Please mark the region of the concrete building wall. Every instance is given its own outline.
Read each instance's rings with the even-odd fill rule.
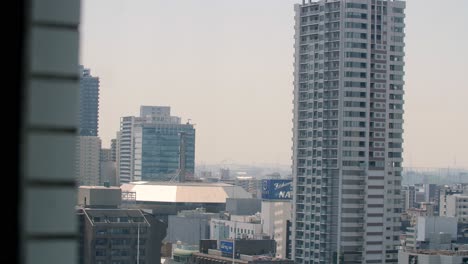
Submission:
[[[261,234],[262,232],[262,223],[248,223],[235,221],[215,219],[211,219],[210,224],[210,228],[211,232],[210,235],[210,239],[246,238],[254,238],[254,235]],[[223,237],[215,237],[218,235]],[[220,232],[220,230],[224,232]]]
[[[287,246],[288,238],[287,221],[290,221],[292,217],[292,201],[262,201],[261,217],[263,225],[263,232],[268,235],[276,241],[276,256],[282,258],[287,258]]]
[[[199,217],[195,218],[182,217],[173,215],[168,216],[168,229],[167,236],[165,240],[170,243],[176,243],[180,240],[183,244],[192,245],[199,245],[201,239],[210,239],[210,222],[208,218],[203,218]]]
[[[433,217],[427,216],[429,217],[418,217],[417,222],[417,241],[425,241],[431,239],[435,234],[442,233],[440,232],[450,234],[452,239],[455,240],[457,239],[457,219],[454,217],[439,217],[431,216]]]
[[[251,215],[256,214],[256,213],[261,211],[261,199],[253,198],[227,198],[226,201],[226,211],[227,211],[234,215]]]
[[[78,189],[78,200],[77,204],[82,206],[89,207],[113,207],[115,208],[120,206],[122,193],[120,188],[116,187],[107,188],[105,187],[81,186]]]

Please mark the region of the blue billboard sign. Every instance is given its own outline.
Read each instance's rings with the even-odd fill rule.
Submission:
[[[232,256],[233,250],[233,243],[234,242],[230,241],[221,240],[220,243],[220,251],[223,253],[231,254]]]
[[[292,198],[293,187],[292,184],[292,180],[278,179],[264,179],[266,180],[262,180],[262,199],[271,200],[291,200]]]

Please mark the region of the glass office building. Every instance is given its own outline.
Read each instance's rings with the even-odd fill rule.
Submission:
[[[194,171],[195,155],[195,131],[192,124],[144,124],[135,129],[135,155],[134,178],[146,181],[152,180],[161,181],[169,180],[178,173],[180,158],[184,159],[185,169],[187,176],[193,175]],[[184,151],[184,155],[179,155],[180,151]],[[181,140],[184,135],[185,140]],[[182,146],[184,141],[186,146]]]

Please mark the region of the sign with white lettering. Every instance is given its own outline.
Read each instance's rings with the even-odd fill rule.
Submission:
[[[269,200],[291,200],[292,198],[293,187],[292,184],[292,180],[278,179],[265,179],[267,180],[262,180],[262,199]]]
[[[220,251],[224,253],[231,254],[232,256],[233,250],[233,242],[231,241],[227,241],[221,240],[220,243]]]

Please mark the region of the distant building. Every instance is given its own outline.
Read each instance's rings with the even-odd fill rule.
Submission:
[[[403,188],[404,206],[405,210],[407,210],[413,208],[417,208],[419,207],[417,203],[416,202],[416,190],[414,186],[404,186]]]
[[[162,106],[140,106],[140,117],[128,116],[121,118],[120,130],[117,134],[117,152],[116,156],[117,162],[117,172],[121,183],[125,183],[143,180],[147,181],[164,180],[169,180],[178,174],[180,164],[186,178],[192,178],[194,173],[195,147],[195,130],[192,124],[181,124],[181,117],[170,116],[170,107]],[[182,151],[182,155],[178,154]]]
[[[225,180],[230,179],[230,172],[229,168],[221,168],[220,171],[220,178],[221,180]]]
[[[252,239],[263,233],[263,230],[260,215],[254,215],[252,216],[231,216],[231,220],[217,219],[211,219],[210,226],[210,239],[214,239],[218,240],[238,238],[247,239]]]
[[[161,242],[166,234],[166,224],[156,219],[151,215],[140,210],[122,209],[90,209],[78,208],[77,213],[79,220],[80,237],[79,258],[79,264],[86,264],[109,263],[149,263],[157,264],[161,263]]]
[[[432,203],[422,203],[420,208],[412,208],[407,210],[405,215],[407,215],[411,226],[415,226],[419,217],[430,217],[435,216],[434,208],[434,204]]]
[[[443,187],[445,188],[441,188],[439,196],[439,215],[442,216],[447,216],[447,197],[448,197],[455,194],[463,194],[463,189],[455,189],[448,187]]]
[[[168,219],[168,228],[166,241],[170,243],[176,244],[179,242],[186,245],[199,245],[200,240],[209,239],[210,235],[210,220],[214,218],[219,218],[219,213],[207,213],[203,208],[198,208],[195,210],[185,210],[181,211],[176,215],[170,215]]]
[[[415,227],[415,249],[451,249],[451,241],[457,241],[457,219],[453,217],[443,217],[433,216],[431,217],[418,217],[416,226]]]
[[[201,177],[199,178],[212,178],[213,176],[211,171],[201,171],[199,176]]]
[[[246,190],[247,192],[251,193],[253,198],[259,198],[260,194],[260,180],[258,180],[252,176],[236,176],[234,182],[235,185],[240,186]]]
[[[439,186],[435,184],[424,184],[425,201],[428,202],[433,202],[437,200],[439,198],[435,195],[439,192],[437,191],[439,187]]]
[[[261,211],[261,199],[255,198],[227,198],[226,201],[226,211],[233,215],[253,215]]]
[[[100,169],[101,145],[101,141],[99,137],[93,136],[78,136],[76,140],[76,154],[75,158],[76,166],[76,173],[77,181],[78,185],[100,185],[101,183],[100,174],[101,176]]]
[[[100,156],[100,160],[103,161],[112,161],[112,154],[111,149],[101,148]]]
[[[111,157],[112,161],[116,162],[117,152],[117,139],[111,139]]]
[[[446,201],[446,216],[448,216],[457,217],[459,222],[464,223],[468,223],[468,195],[460,194],[455,194],[447,196]]]
[[[101,149],[100,162],[100,181],[102,185],[118,186],[118,184],[116,172],[116,166],[115,161],[112,160],[112,149]]]
[[[99,84],[100,86],[99,78],[91,75],[90,69],[84,68],[81,64],[79,67],[80,73],[80,85],[79,116],[79,136],[98,136],[99,107]]]

